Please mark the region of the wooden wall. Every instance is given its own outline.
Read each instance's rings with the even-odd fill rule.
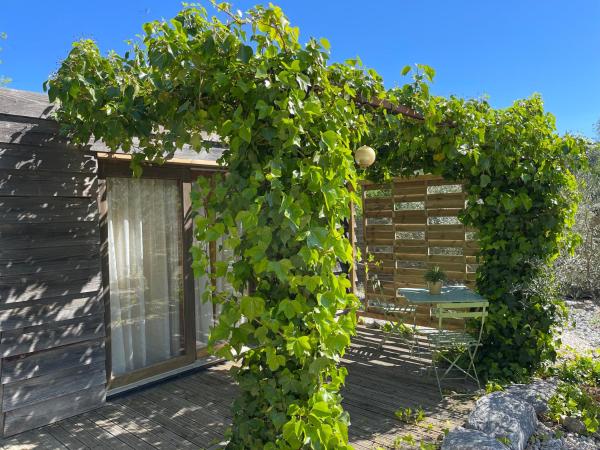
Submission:
[[[441,177],[425,175],[408,179],[398,179],[386,184],[364,184],[363,189],[363,240],[367,257],[371,254],[372,260],[369,264],[369,278],[365,283],[365,298],[367,303],[381,301],[402,300],[398,288],[416,288],[427,287],[423,277],[427,269],[438,266],[447,273],[450,282],[473,285],[476,277],[478,246],[476,231],[462,224],[458,218],[460,211],[464,209],[466,196],[463,185],[459,182],[445,180]],[[423,309],[422,316],[428,320],[430,311]]]
[[[0,434],[11,435],[81,413],[103,404],[106,396],[106,362],[105,339],[107,332],[100,257],[103,245],[100,238],[98,203],[98,152],[106,152],[107,148],[100,142],[91,143],[86,149],[75,148],[60,136],[58,124],[50,119],[52,106],[43,94],[0,88]],[[205,136],[214,148],[199,152],[187,147],[175,152],[172,163],[182,164],[189,161],[197,166],[212,166],[223,150],[213,136]]]
[[[3,435],[10,435],[86,411],[101,404],[105,398],[105,342],[104,306],[101,299],[100,244],[97,201],[97,161],[93,152],[75,149],[58,136],[58,125],[47,118],[50,107],[44,95],[1,89],[0,94],[0,393],[1,409],[0,424]]]

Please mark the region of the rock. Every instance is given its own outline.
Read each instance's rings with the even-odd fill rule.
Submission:
[[[508,450],[509,448],[494,438],[480,431],[471,429],[466,429],[462,427],[458,427],[447,434],[441,446],[441,450]]]
[[[585,424],[579,419],[575,417],[566,416],[562,421],[564,427],[571,432],[579,434],[585,434],[587,431]]]
[[[547,412],[548,408],[547,403],[550,398],[554,395],[557,387],[557,381],[554,379],[543,380],[539,379],[530,384],[516,384],[508,387],[503,391],[506,393],[515,396],[521,400],[532,405],[538,415]]]
[[[524,450],[530,437],[536,429],[538,422],[534,407],[513,395],[500,391],[492,393],[481,398],[477,401],[475,407],[468,417],[466,428],[482,431],[494,438],[506,440],[508,447],[514,450]]]

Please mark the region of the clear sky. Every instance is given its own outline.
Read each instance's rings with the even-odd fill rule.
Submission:
[[[547,110],[556,115],[559,130],[576,132],[595,137],[594,125],[600,118],[600,0],[382,0],[378,1],[336,0],[280,0],[275,3],[282,7],[294,24],[300,27],[302,39],[311,36],[328,38],[332,46],[332,58],[339,61],[358,55],[367,66],[375,68],[384,78],[388,86],[404,83],[399,71],[407,64],[420,63],[431,65],[437,72],[433,92],[442,95],[454,94],[465,97],[487,96],[495,107],[506,107],[515,100],[537,92],[542,94]],[[96,39],[103,51],[111,49],[123,51],[126,40],[140,33],[142,23],[153,19],[170,18],[180,9],[181,2],[176,0],[28,0],[0,0],[0,30],[8,33],[8,40],[0,43],[2,47],[0,73],[13,79],[8,87],[42,92],[42,83],[68,53],[72,41],[83,37]],[[232,1],[237,8],[244,9],[260,1]]]

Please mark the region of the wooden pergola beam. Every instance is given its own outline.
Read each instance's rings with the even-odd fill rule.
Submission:
[[[381,108],[385,109],[389,112],[395,114],[400,114],[406,117],[422,121],[424,120],[424,116],[418,112],[411,108],[403,105],[398,105],[394,104],[388,100],[384,99],[366,99],[360,96],[355,99],[361,104],[366,105],[376,108]]]

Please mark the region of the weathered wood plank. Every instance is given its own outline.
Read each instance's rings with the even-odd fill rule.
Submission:
[[[204,447],[214,439],[212,436],[208,439],[199,432],[197,426],[194,426],[194,421],[190,421],[181,414],[177,415],[177,410],[175,410],[168,404],[159,405],[151,402],[145,399],[141,396],[137,396],[134,398],[126,398],[118,402],[126,406],[136,414],[144,416],[160,424],[174,433],[194,444]]]
[[[11,115],[0,114],[0,142],[12,144],[17,144],[58,148],[66,148],[68,145],[68,139],[59,134],[59,126],[56,122],[48,120],[31,118],[20,117]]]
[[[0,88],[0,114],[8,114],[22,116],[41,118],[49,118],[52,112],[52,106],[49,102],[46,94],[6,88]]]
[[[39,196],[35,197],[0,197],[0,224],[52,223],[77,222],[98,222],[98,211],[96,198],[61,197],[54,197]]]
[[[116,424],[124,428],[127,432],[139,437],[148,442],[154,447],[159,450],[171,450],[175,448],[190,449],[196,449],[198,447],[152,420],[142,415],[138,415],[125,406],[115,403],[111,403],[110,407],[104,407],[95,411],[102,416]]]
[[[54,323],[97,314],[103,311],[104,307],[100,297],[96,292],[89,295],[79,296],[67,296],[39,301],[31,301],[23,304],[1,305],[4,307],[9,306],[13,306],[11,309],[0,309],[0,331],[5,331],[41,325],[45,323]]]
[[[92,293],[98,291],[101,285],[101,274],[99,268],[90,268],[67,273],[58,271],[54,272],[45,272],[33,275],[15,276],[10,276],[0,277],[0,304],[8,304],[25,302],[47,298],[51,298],[63,295],[68,295]]]
[[[59,347],[48,350],[8,358],[4,359],[1,380],[2,384],[10,383],[22,380],[51,374],[63,369],[70,369],[92,364],[105,362],[105,344],[103,338],[97,340],[87,341]]]
[[[25,251],[18,249],[0,250],[0,277],[31,274],[35,274],[48,271],[53,272],[57,271],[66,272],[77,270],[93,268],[99,268],[100,262],[100,247],[97,245],[86,245],[82,246],[65,247],[59,252],[52,252],[45,248],[36,248]]]
[[[96,173],[98,166],[97,158],[95,154],[72,148],[60,149],[50,149],[42,147],[14,144],[0,143],[0,169],[5,170],[38,171],[44,170],[53,171],[58,171],[64,174],[75,173]]]
[[[68,432],[58,423],[54,423],[47,427],[48,432],[70,450],[85,450],[88,448],[85,444]]]
[[[30,284],[24,284],[17,288],[11,286],[0,289],[0,304],[5,308],[15,304],[63,296],[91,295],[97,293],[101,288],[101,277],[99,273],[87,275],[87,274],[80,275],[74,274],[68,282],[60,279],[52,280]]]
[[[350,441],[357,448],[372,448],[378,446],[393,449],[395,439],[409,433],[418,439],[434,442],[445,427],[452,427],[464,421],[472,401],[467,399],[441,401],[434,378],[422,375],[429,363],[425,358],[410,357],[409,347],[392,335],[382,350],[377,349],[382,336],[381,331],[359,327],[350,349],[342,362],[350,371],[342,393],[344,406],[351,416]],[[207,447],[221,439],[226,426],[230,423],[231,413],[228,409],[238,389],[225,372],[229,365],[223,365],[185,376],[176,378],[171,381],[109,401],[108,405],[94,411],[60,423],[60,427],[74,439],[100,449],[112,449],[118,442],[103,434],[103,430],[130,446],[135,447],[140,439],[158,449]],[[420,406],[425,409],[426,421],[418,425],[402,423],[395,418],[394,411],[411,406],[413,410]],[[419,340],[419,345],[427,346],[425,338]],[[52,427],[44,427],[39,432],[47,432]]]
[[[97,223],[91,222],[65,222],[61,223],[4,224],[0,223],[0,246],[3,250],[10,249],[26,249],[46,247],[62,247],[70,245],[99,245],[99,228]]]
[[[53,423],[65,418],[77,415],[101,405],[105,400],[105,388],[102,384],[79,392],[51,399],[38,404],[17,409],[5,413],[4,434],[10,436],[26,430],[50,423]]]
[[[3,409],[5,412],[46,401],[52,399],[87,389],[95,386],[104,385],[106,381],[105,366],[104,360],[90,365],[64,369],[45,375],[5,384],[3,391]]]
[[[0,341],[0,356],[5,358],[11,356],[39,351],[79,342],[97,339],[104,336],[104,314],[99,314],[61,323],[57,325],[51,324],[47,324],[43,326],[33,327],[10,331],[3,332]]]
[[[46,171],[32,172],[17,170],[0,170],[0,195],[5,196],[48,196],[71,197],[95,197],[97,194],[97,176],[89,174],[64,173],[57,171]]]
[[[108,433],[112,436],[116,437],[130,448],[137,450],[157,450],[154,446],[149,444],[146,440],[132,433],[130,433],[123,427],[104,417],[96,411],[86,413],[86,418],[96,426]]]

